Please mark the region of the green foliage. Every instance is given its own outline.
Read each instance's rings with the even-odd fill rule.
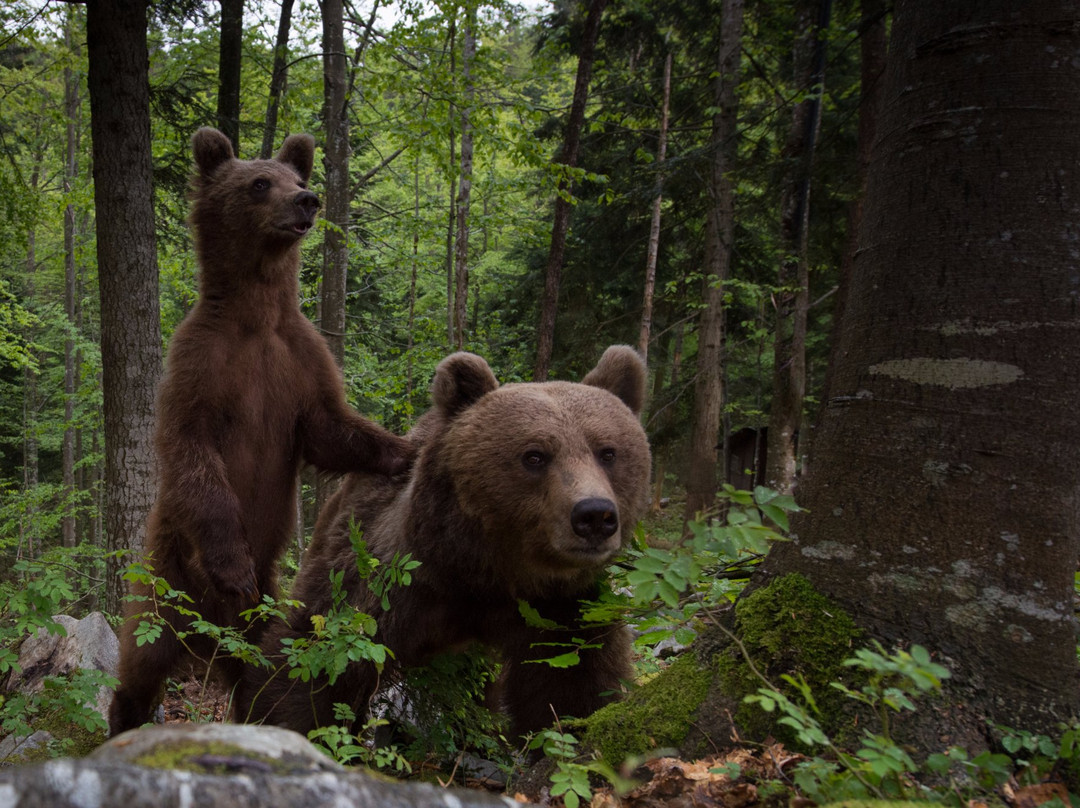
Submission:
[[[727,608],[745,584],[753,568],[767,551],[770,542],[783,540],[789,513],[799,510],[794,500],[763,487],[747,492],[725,485],[720,495],[725,504],[722,520],[694,521],[689,524],[690,537],[670,548],[649,546],[639,524],[634,541],[621,562],[612,569],[613,585],[619,594],[608,594],[585,608],[583,618],[589,622],[605,623],[617,618],[631,621],[637,630],[636,647],[644,651],[672,637],[681,645],[688,645],[716,610]]]
[[[478,648],[463,652],[438,655],[424,665],[406,669],[398,686],[389,693],[392,698],[400,697],[400,705],[383,705],[396,723],[395,736],[402,738],[404,754],[411,759],[457,760],[463,752],[470,752],[488,760],[501,762],[509,768],[509,748],[505,738],[507,718],[486,708],[486,698],[499,670],[492,659]]]
[[[40,560],[19,559],[12,568],[13,579],[0,583],[0,681],[12,673],[22,673],[18,663],[18,648],[28,636],[41,632],[65,636],[65,628],[52,617],[71,610],[95,583],[92,579],[78,573],[80,569],[93,569],[104,564],[104,554],[92,548],[53,549]],[[53,729],[56,740],[46,754],[55,755],[83,752],[103,740],[107,726],[105,719],[95,708],[99,690],[116,686],[117,680],[101,671],[78,669],[63,677],[46,677],[40,692],[29,694],[11,692],[0,696],[0,735],[28,735],[39,729]]]
[[[528,741],[527,748],[531,750],[540,750],[546,758],[553,762],[555,767],[550,777],[551,786],[550,793],[552,797],[561,797],[567,808],[576,808],[591,801],[593,792],[592,776],[596,775],[610,782],[618,790],[626,790],[630,783],[602,759],[582,755],[578,749],[579,741],[573,734],[564,731],[562,727],[557,726],[537,733]]]
[[[1075,794],[1077,781],[1069,779],[1080,763],[1080,724],[1062,724],[1059,739],[999,727],[1001,751],[984,750],[974,755],[955,745],[918,763],[891,733],[890,714],[915,711],[921,698],[938,693],[951,672],[931,659],[931,654],[921,646],[888,651],[876,642],[872,648],[860,648],[843,665],[865,671],[868,679],[857,690],[837,681],[829,684],[854,702],[869,708],[877,720],[877,727],[863,729],[854,753],[839,747],[820,722],[821,715],[813,693],[804,680],[786,677],[798,695],[790,697],[768,683],[743,700],[779,717],[779,722],[793,728],[798,738],[808,749],[825,751],[825,756],[813,756],[798,763],[790,775],[799,793],[819,804],[852,800],[883,799],[942,803],[960,808],[987,800],[994,790],[1008,783],[1035,784],[1057,770]]]
[[[905,749],[891,737],[888,720],[889,711],[915,710],[914,700],[922,693],[940,691],[941,680],[950,676],[946,669],[931,660],[928,652],[920,646],[889,653],[876,642],[873,650],[861,649],[843,664],[867,671],[869,675],[865,684],[856,691],[841,682],[830,683],[847,697],[874,710],[880,722],[877,731],[863,730],[859,750],[852,754],[838,748],[819,720],[821,713],[812,691],[804,679],[786,676],[785,680],[796,688],[797,697],[790,698],[768,683],[743,700],[748,704],[755,704],[768,713],[779,713],[779,722],[793,728],[799,741],[811,750],[824,747],[834,755],[832,760],[813,758],[798,765],[793,775],[796,786],[811,799],[824,802],[846,799],[882,798],[909,799],[919,796],[920,787],[909,777],[918,771],[918,767]]]

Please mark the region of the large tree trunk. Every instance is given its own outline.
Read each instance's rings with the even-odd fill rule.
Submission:
[[[1080,706],[1072,580],[1080,551],[1080,424],[1074,412],[1080,393],[1080,350],[1075,239],[1080,202],[1075,133],[1080,129],[1080,74],[1061,56],[1080,49],[1074,4],[1060,0],[1023,8],[1004,0],[966,0],[948,3],[898,0],[895,11],[878,138],[871,163],[859,246],[837,349],[831,393],[818,430],[811,471],[799,488],[806,512],[794,524],[795,541],[775,547],[766,563],[769,574],[799,571],[847,608],[876,636],[903,644],[919,642],[938,652],[953,671],[946,700],[916,716],[944,734],[982,720],[1047,732]]]
[[[717,72],[713,81],[714,112],[710,139],[711,161],[708,177],[708,210],[706,219],[703,306],[697,328],[697,356],[685,514],[687,521],[713,509],[717,486],[718,442],[722,419],[723,399],[723,353],[724,333],[723,284],[730,274],[734,226],[734,192],[730,174],[736,158],[737,97],[743,17],[743,0],[724,0],[721,6]]]
[[[808,243],[811,173],[823,93],[826,37],[831,0],[803,0],[796,6],[797,30],[793,47],[794,87],[806,96],[793,107],[791,124],[782,155],[786,165],[783,197],[781,203],[781,248],[783,252],[779,267],[775,308],[773,391],[770,410],[766,472],[766,484],[786,494],[793,487],[796,473],[796,437],[801,419],[807,379],[806,342],[809,298]]]
[[[553,227],[548,257],[545,268],[541,314],[539,323],[537,356],[533,377],[534,381],[546,381],[549,372],[554,342],[555,325],[565,246],[572,206],[570,199],[570,181],[564,179],[559,181],[554,207]],[[570,168],[577,167],[581,133],[584,124],[585,110],[602,14],[608,0],[591,0],[585,23],[579,55],[573,97],[558,163]]]
[[[658,260],[663,190],[663,170],[665,161],[671,85],[672,55],[669,51],[665,59],[663,80],[662,101],[656,160],[657,172],[656,190],[653,202],[648,245],[641,323],[639,332],[638,351],[647,363],[649,344],[651,338],[656,270]]]
[[[856,147],[856,183],[859,191],[849,205],[847,228],[847,243],[842,258],[837,294],[833,304],[833,329],[835,333],[842,319],[858,244],[858,232],[862,219],[866,180],[873,145],[876,135],[882,95],[883,78],[886,61],[888,36],[886,22],[888,8],[887,0],[862,0],[860,27],[860,91],[858,129]],[[832,370],[839,359],[835,350],[837,341],[834,337],[830,346],[831,357],[826,372],[823,399],[828,399],[831,387]]]
[[[240,155],[239,142],[240,93],[241,77],[244,0],[221,0],[220,40],[219,45],[219,67],[217,109],[217,127],[231,140],[235,155]]]
[[[469,228],[469,221],[473,163],[473,135],[471,118],[475,89],[473,82],[472,72],[476,49],[476,8],[470,8],[467,13],[463,38],[462,78],[466,100],[465,108],[461,111],[461,140],[459,188],[456,203],[455,274],[453,332],[453,346],[458,350],[464,349],[467,317]]]
[[[277,121],[281,97],[286,85],[288,72],[288,46],[291,24],[291,18],[294,0],[282,0],[281,9],[275,42],[274,57],[264,125],[263,139],[260,150],[260,159],[269,159],[273,156],[276,137]]]
[[[154,395],[161,368],[161,340],[155,238],[150,129],[146,4],[144,0],[95,0],[87,5],[88,83],[90,104],[100,303],[105,435],[105,529],[108,549],[142,551],[146,519],[153,501],[156,473],[153,447]],[[123,586],[117,573],[120,564],[112,559],[106,586],[106,609],[117,614]]]

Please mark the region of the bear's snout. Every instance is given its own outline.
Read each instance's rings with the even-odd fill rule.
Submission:
[[[575,534],[582,538],[595,543],[599,543],[613,535],[618,529],[618,515],[615,503],[605,498],[590,497],[579,501],[574,506],[571,513],[571,524]]]
[[[311,191],[303,190],[294,197],[293,201],[296,206],[303,210],[309,219],[314,217],[321,204],[319,198]]]

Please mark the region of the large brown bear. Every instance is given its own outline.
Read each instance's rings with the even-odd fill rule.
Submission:
[[[557,715],[586,715],[609,700],[629,673],[630,650],[626,627],[581,624],[579,599],[597,595],[606,567],[628,538],[645,507],[650,465],[648,442],[638,419],[646,388],[644,363],[632,348],[614,345],[580,383],[560,382],[498,385],[487,363],[478,356],[459,352],[441,361],[432,384],[433,406],[408,436],[421,447],[408,479],[387,480],[353,473],[323,511],[291,595],[305,604],[263,635],[262,650],[280,662],[281,640],[309,634],[313,616],[326,613],[332,604],[331,572],[342,572],[349,603],[378,620],[375,640],[389,647],[394,658],[380,676],[372,662],[354,663],[330,686],[325,676],[305,683],[288,678],[288,670],[247,669],[236,696],[238,720],[273,723],[302,732],[333,722],[333,704],[348,703],[362,723],[369,700],[382,683],[393,680],[394,666],[420,664],[432,655],[478,642],[498,651],[504,664],[498,695],[517,735],[550,725]],[[387,612],[358,574],[348,527],[358,521],[369,551],[384,562],[406,552],[421,562],[409,585],[391,590]],[[580,653],[580,664],[563,669],[527,661],[554,657],[567,650],[536,643],[566,643],[573,638],[597,645]],[[519,613],[519,598],[567,630],[529,627]]]
[[[406,469],[412,445],[353,412],[346,404],[341,375],[322,337],[300,311],[298,291],[299,243],[314,223],[320,200],[305,187],[313,166],[314,140],[308,135],[290,135],[274,160],[237,161],[226,136],[206,127],[193,135],[194,166],[191,220],[200,269],[200,298],[171,339],[166,372],[158,392],[155,440],[160,470],[158,495],[147,524],[146,553],[157,575],[194,600],[188,606],[216,625],[240,625],[239,614],[264,594],[277,595],[276,566],[293,527],[297,471],[302,461],[333,472],[361,470],[383,475]],[[120,684],[110,711],[110,731],[114,734],[146,722],[165,679],[185,650],[168,628],[155,642],[139,646],[133,634],[140,613],[153,607],[146,601],[129,604],[121,639]],[[161,603],[158,607],[176,630],[186,630],[189,621]],[[198,637],[187,637],[193,651],[208,658],[214,647]],[[231,684],[239,677],[239,665],[226,663],[220,671]],[[151,588],[136,584],[134,594],[150,598]]]

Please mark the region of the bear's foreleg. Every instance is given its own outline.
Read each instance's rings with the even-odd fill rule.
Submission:
[[[311,408],[301,420],[300,437],[304,459],[317,469],[339,472],[357,471],[378,474],[395,474],[408,468],[414,453],[414,445],[351,410],[339,391],[337,395],[326,393],[320,406]]]
[[[632,674],[630,663],[631,641],[625,626],[600,627],[593,632],[575,632],[575,637],[585,636],[590,644],[598,644],[597,648],[584,648],[579,652],[580,662],[568,667],[553,667],[540,660],[555,652],[545,645],[530,647],[531,643],[565,641],[565,637],[546,636],[544,632],[536,632],[530,644],[508,649],[498,687],[500,705],[511,717],[512,736],[521,736],[549,727],[559,718],[566,716],[585,717],[607,703],[621,697],[622,683],[629,680]]]

